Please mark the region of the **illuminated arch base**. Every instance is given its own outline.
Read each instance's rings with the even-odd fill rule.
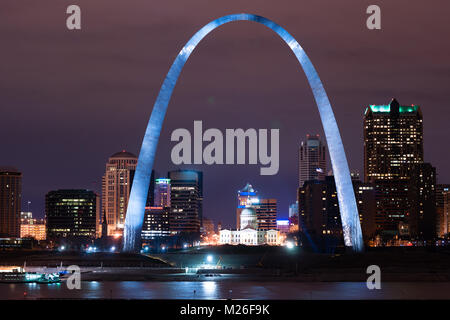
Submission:
[[[124,251],[139,251],[140,235],[142,227],[149,184],[158,142],[165,114],[175,85],[184,65],[192,52],[200,41],[211,31],[224,24],[235,21],[252,21],[260,23],[276,32],[286,43],[294,53],[301,65],[306,75],[314,96],[320,115],[326,138],[336,185],[344,237],[345,245],[358,252],[363,250],[363,243],[360,222],[352,183],[346,157],[339,130],[329,101],[318,74],[301,46],[287,31],[277,24],[263,17],[250,14],[233,14],[216,19],[202,28],[190,39],[177,56],[166,77],[157,98],[143,139],[127,209],[124,234]]]

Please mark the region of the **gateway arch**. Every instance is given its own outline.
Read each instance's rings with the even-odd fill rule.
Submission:
[[[310,60],[303,49],[295,39],[282,27],[269,19],[256,15],[243,13],[224,16],[209,23],[200,29],[186,44],[179,53],[171,67],[163,83],[156,100],[145,133],[139,155],[138,162],[130,194],[125,222],[123,251],[139,251],[140,235],[143,223],[145,207],[150,180],[151,171],[153,167],[156,150],[165,115],[170,99],[178,78],[187,60],[200,41],[213,30],[227,23],[235,21],[251,21],[259,23],[271,29],[279,35],[290,48],[295,55],[303,69],[313,93],[319,112],[326,138],[336,185],[345,245],[358,252],[363,251],[363,242],[359,216],[349,169],[339,130],[330,103],[320,79]]]

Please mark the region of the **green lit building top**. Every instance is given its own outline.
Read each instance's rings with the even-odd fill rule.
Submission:
[[[369,105],[366,109],[365,113],[366,115],[370,107],[370,111],[376,113],[390,113],[391,111],[391,106],[390,104],[388,105]],[[418,112],[420,108],[418,105],[402,106],[399,105],[399,113],[414,113]]]
[[[415,105],[407,106],[401,106],[395,98],[387,105],[371,105],[366,109],[364,117],[364,160],[365,182],[384,180],[406,179],[409,175],[410,170],[412,165],[423,162],[423,123],[422,114],[419,106]]]
[[[385,231],[389,230],[396,231],[398,227],[398,222],[404,221],[408,214],[408,184],[411,176],[416,167],[424,162],[423,139],[423,121],[421,109],[418,105],[401,106],[395,98],[387,105],[369,105],[366,109],[364,115],[364,174],[365,182],[374,184],[376,191],[376,214],[375,221],[377,229]]]

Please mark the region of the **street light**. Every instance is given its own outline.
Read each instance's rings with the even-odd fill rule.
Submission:
[[[212,255],[208,255],[207,258],[207,262],[210,263],[213,261],[213,256]]]

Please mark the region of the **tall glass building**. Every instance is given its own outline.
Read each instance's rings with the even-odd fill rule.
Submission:
[[[395,98],[387,105],[371,105],[366,108],[364,116],[364,174],[365,182],[370,182],[374,184],[376,201],[376,212],[375,221],[378,232],[393,236],[399,232],[399,223],[407,221],[411,197],[409,187],[409,181],[416,167],[424,161],[423,140],[423,121],[421,109],[418,105],[401,106]]]
[[[321,181],[325,179],[327,167],[326,166],[326,148],[324,144],[321,140],[319,135],[312,135],[306,134],[306,141],[302,141],[299,150],[299,164],[298,162],[299,170],[299,187],[302,187],[305,181],[312,180],[319,180]]]
[[[436,230],[438,237],[444,237],[449,234],[450,227],[449,210],[449,205],[448,200],[450,199],[449,194],[450,196],[450,184],[436,184],[436,208],[437,222],[437,226]]]
[[[155,180],[154,189],[154,206],[157,207],[170,207],[170,179],[169,179],[160,178]]]
[[[366,109],[364,117],[364,174],[366,182],[397,180],[403,180],[408,179],[414,164],[418,164],[424,162],[423,139],[423,120],[422,113],[419,106],[415,105],[407,106],[401,106],[395,98],[387,105],[371,105]]]
[[[170,231],[173,233],[200,233],[200,229],[202,220],[203,184],[203,175],[201,171],[187,170],[178,170],[174,171],[170,171],[168,174],[170,181],[170,212],[169,216],[170,222]]]

